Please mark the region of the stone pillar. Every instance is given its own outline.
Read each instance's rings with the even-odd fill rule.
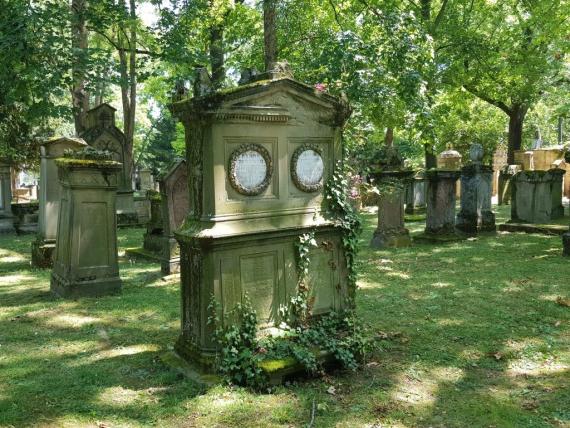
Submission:
[[[403,171],[387,171],[376,173],[375,176],[380,193],[378,200],[378,225],[371,242],[371,247],[376,248],[397,248],[410,246],[411,242],[409,231],[404,226],[404,213],[405,189],[410,182],[413,175],[413,171]]]
[[[495,216],[491,209],[492,187],[492,178],[493,172],[491,167],[479,165],[469,165],[462,168],[460,181],[461,185],[460,210],[456,220],[456,227],[463,232],[472,233],[476,233],[480,231],[496,231]]]
[[[446,241],[460,238],[455,230],[456,183],[460,176],[460,171],[446,170],[431,170],[426,172],[427,185],[426,196],[427,211],[426,212],[426,226],[424,236],[427,240],[442,241]]]
[[[51,279],[51,289],[54,294],[63,297],[98,296],[120,292],[121,288],[118,265],[116,229],[116,193],[118,185],[118,177],[121,171],[121,164],[110,160],[70,159],[57,159],[59,177],[62,188],[62,195],[59,212],[57,234],[57,245]]]
[[[32,266],[43,268],[51,267],[53,264],[53,254],[55,249],[57,233],[58,216],[62,191],[59,181],[57,167],[55,159],[62,157],[66,151],[76,151],[87,146],[87,143],[81,139],[64,137],[47,141],[40,146],[40,181],[39,204],[38,231],[36,239],[32,244],[31,250],[32,256]]]
[[[564,208],[562,204],[562,181],[565,171],[560,169],[551,169],[547,171],[536,170],[534,171],[521,171],[514,176],[511,181],[512,193],[511,216],[511,222],[516,222],[535,223],[540,224],[547,223],[564,215]]]
[[[11,188],[11,181],[10,164],[0,163],[0,233],[11,233],[15,232],[14,225],[14,218],[11,206],[12,197]]]

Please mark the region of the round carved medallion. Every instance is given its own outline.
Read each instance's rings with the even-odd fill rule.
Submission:
[[[305,192],[310,193],[318,191],[322,189],[323,185],[324,163],[322,157],[322,151],[317,145],[303,145],[294,151],[291,162],[291,171],[292,179],[297,188]]]
[[[272,160],[268,151],[262,146],[258,144],[243,144],[234,151],[230,157],[229,172],[229,179],[232,186],[237,192],[244,195],[253,196],[261,194],[266,190],[270,183],[273,171]]]

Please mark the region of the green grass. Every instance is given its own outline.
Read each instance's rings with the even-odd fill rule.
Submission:
[[[172,347],[179,330],[179,293],[177,276],[161,279],[159,265],[122,260],[120,268],[125,288],[121,296],[71,301],[56,299],[49,295],[49,272],[29,268],[31,237],[0,236],[0,426],[197,426],[242,427],[307,426],[315,409],[314,427],[342,426],[423,427],[527,427],[570,426],[570,308],[555,303],[558,296],[570,297],[570,260],[561,257],[561,237],[505,233],[439,246],[416,244],[412,248],[384,251],[367,248],[377,216],[367,213],[359,258],[360,272],[357,300],[359,314],[370,324],[381,348],[358,373],[345,372],[276,388],[270,394],[256,394],[243,389],[220,386],[203,389],[160,362],[159,355]],[[120,249],[139,246],[143,229],[120,229]],[[412,235],[421,232],[423,223],[411,223]],[[504,221],[507,211],[500,210],[498,222]]]

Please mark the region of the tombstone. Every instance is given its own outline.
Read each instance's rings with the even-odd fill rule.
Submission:
[[[426,180],[424,171],[420,171],[415,175],[413,179],[414,191],[414,199],[413,203],[415,212],[424,212],[426,207],[425,196]]]
[[[461,162],[462,158],[461,154],[452,148],[448,148],[447,150],[443,152],[438,156],[437,161],[438,169],[447,170],[459,170],[461,167]]]
[[[511,181],[512,202],[511,205],[511,222],[516,222],[543,224],[547,223],[564,215],[564,208],[562,204],[562,182],[565,171],[558,169],[551,169],[547,171],[540,170],[530,171],[521,171],[514,175]]]
[[[12,203],[12,211],[14,215],[14,227],[17,234],[34,234],[38,232],[39,205],[36,201],[21,203]]]
[[[50,287],[53,293],[62,297],[98,296],[117,293],[122,289],[118,266],[116,224],[116,199],[122,168],[120,164],[99,153],[84,150],[73,154],[78,158],[61,158],[56,161],[62,192],[58,220],[56,249]]]
[[[113,160],[122,164],[122,170],[119,176],[116,204],[117,210],[117,222],[119,226],[135,225],[139,223],[138,218],[134,204],[133,194],[132,175],[128,164],[129,160],[127,159],[125,135],[115,124],[115,114],[116,110],[108,104],[104,103],[87,112],[86,129],[81,136],[89,145],[99,150],[104,150],[108,151],[112,154]]]
[[[562,235],[563,247],[563,255],[566,256],[570,257],[570,230]]]
[[[65,151],[75,151],[86,147],[87,143],[83,139],[62,137],[46,141],[40,147],[40,182],[38,228],[38,233],[36,238],[31,247],[32,259],[32,266],[43,268],[51,267],[53,263],[53,255],[56,244],[58,217],[62,192],[58,177],[58,169],[56,163],[57,158],[63,157]]]
[[[341,130],[350,112],[345,102],[296,81],[281,71],[263,75],[264,80],[216,93],[208,93],[209,89],[198,88],[203,96],[174,103],[171,107],[174,116],[179,118],[185,126],[190,209],[183,226],[173,233],[180,246],[182,317],[182,333],[176,345],[177,352],[186,358],[197,360],[206,366],[212,363],[216,350],[212,337],[212,326],[207,323],[212,296],[220,305],[221,311],[228,312],[247,294],[256,312],[260,328],[278,325],[283,315],[279,308],[287,307],[298,291],[297,246],[300,238],[307,233],[314,233],[318,246],[310,251],[310,264],[306,282],[311,298],[313,316],[341,310],[352,303],[341,231],[324,209],[324,185],[342,154]]]
[[[500,171],[499,178],[499,186],[498,205],[508,205],[511,203],[512,189],[511,181],[515,174],[522,170],[520,165],[507,165]]]
[[[406,180],[404,196],[405,210],[405,214],[414,214],[415,210],[415,196],[414,192],[415,188],[415,180],[411,179]]]
[[[495,216],[491,209],[492,187],[492,167],[482,165],[483,149],[481,145],[477,144],[473,144],[470,153],[470,164],[462,168],[461,173],[461,198],[460,200],[461,208],[456,220],[456,227],[463,232],[472,233],[476,233],[480,231],[492,231],[496,230],[495,221]]]
[[[140,186],[140,190],[141,192],[145,192],[148,190],[152,190],[154,187],[151,171],[147,169],[144,169],[139,171]]]
[[[162,210],[162,202],[160,193],[149,189],[146,196],[150,203],[150,218],[146,226],[146,231],[143,240],[143,249],[151,253],[161,254],[162,246],[162,239],[164,236],[164,230]]]
[[[424,233],[418,238],[436,242],[442,242],[461,239],[455,229],[456,183],[460,176],[460,171],[450,170],[438,170],[426,170],[427,187],[426,192],[426,225]]]
[[[410,170],[403,170],[401,171],[384,171],[374,174],[380,194],[378,200],[378,224],[373,236],[371,243],[371,247],[376,248],[396,248],[407,247],[411,245],[411,241],[408,229],[404,228],[404,197],[405,189],[413,176],[414,172]]]
[[[14,225],[14,216],[12,212],[11,201],[12,203],[11,182],[11,168],[9,164],[0,162],[0,234],[5,233],[11,233],[15,232]]]

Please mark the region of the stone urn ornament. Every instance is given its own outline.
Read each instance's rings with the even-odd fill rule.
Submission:
[[[470,161],[474,164],[481,164],[482,162],[483,157],[484,153],[483,147],[481,144],[477,143],[473,143],[470,147],[469,153]]]

